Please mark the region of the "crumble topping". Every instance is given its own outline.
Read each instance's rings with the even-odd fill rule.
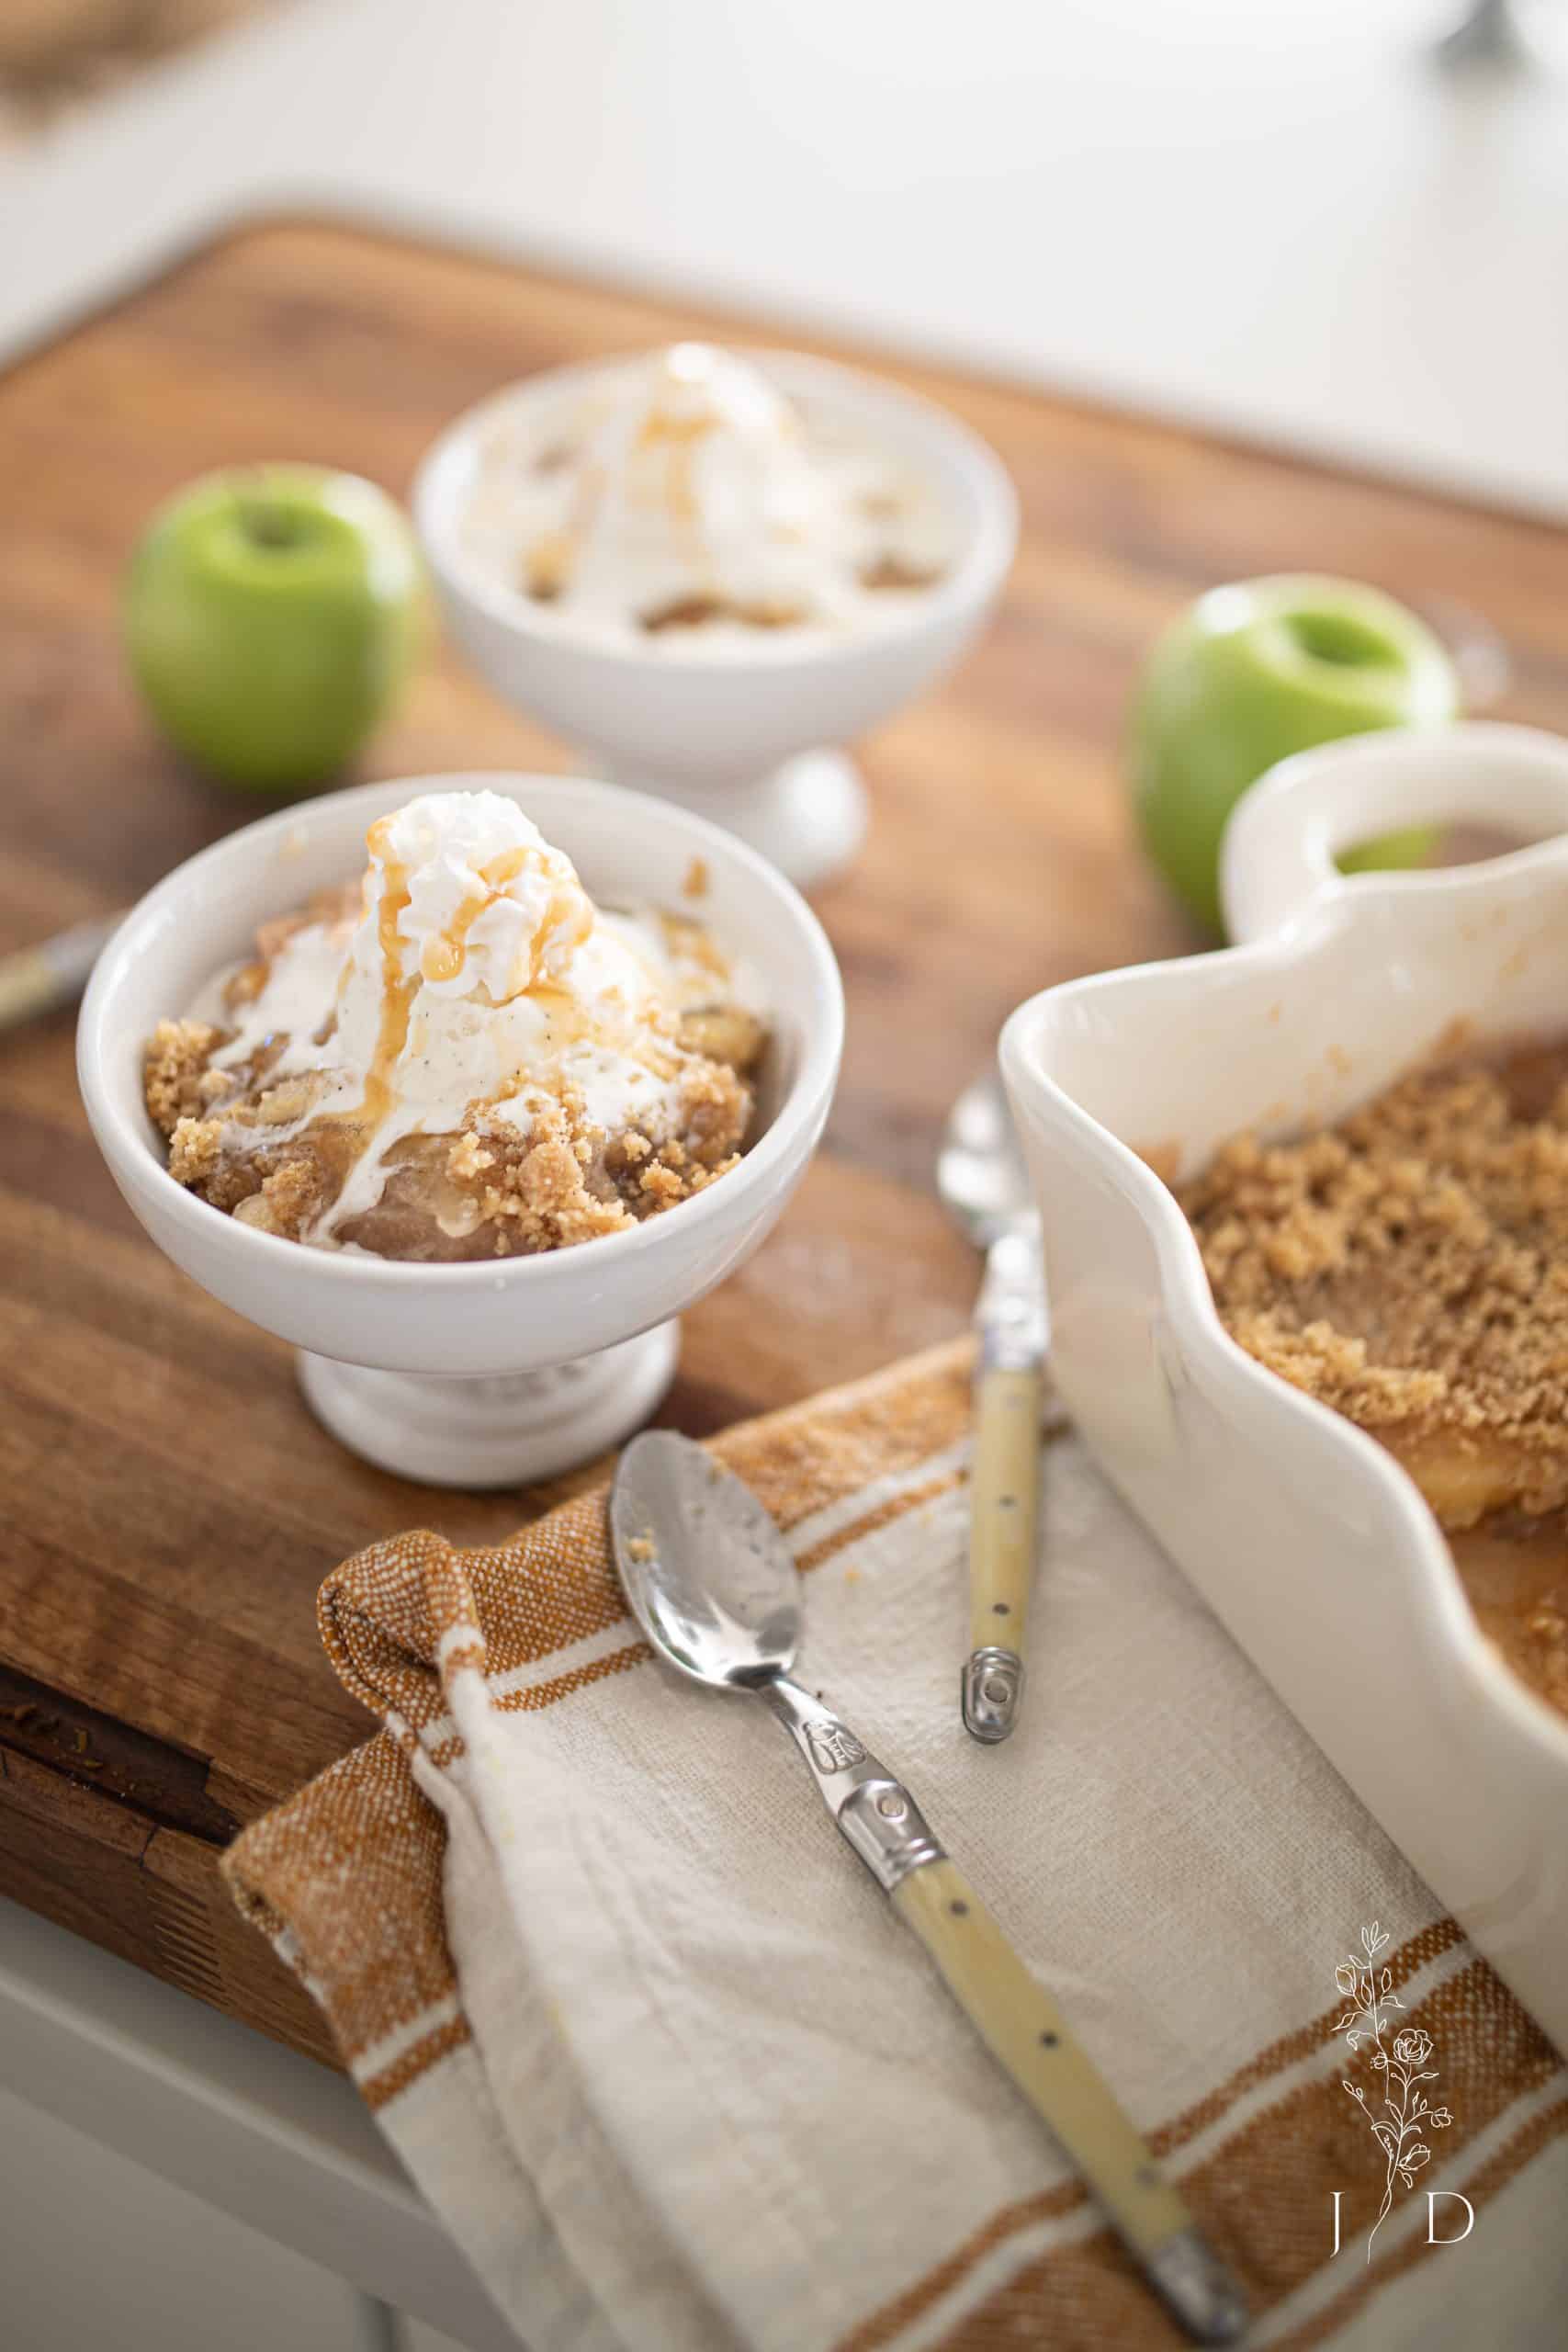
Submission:
[[[1501,1503],[1541,1512],[1568,1500],[1568,1044],[1419,1069],[1330,1128],[1280,1145],[1243,1134],[1222,1148],[1205,1173],[1179,1194],[1199,1240],[1219,1312],[1233,1336],[1258,1361],[1384,1441],[1411,1466],[1446,1526],[1466,1525]],[[1445,1480],[1444,1449],[1469,1471]]]
[[[209,1069],[210,1055],[221,1039],[221,1034],[206,1023],[188,1020],[161,1020],[146,1055],[145,1091],[149,1113],[165,1136],[172,1135],[179,1122],[192,1124],[218,1092],[226,1091],[222,1073]]]
[[[747,1013],[726,1024],[717,1010],[700,1015],[703,1048],[687,1044],[688,1015],[671,1057],[675,1105],[673,1134],[650,1134],[633,1123],[612,1137],[590,1116],[581,1091],[568,1085],[531,1100],[526,1132],[477,1103],[457,1136],[410,1135],[392,1149],[381,1198],[339,1228],[338,1239],[381,1255],[435,1261],[525,1254],[568,1246],[627,1227],[702,1191],[738,1164],[753,1102],[746,1077],[766,1041],[761,1024]],[[170,1174],[202,1197],[260,1229],[300,1240],[335,1196],[358,1136],[351,1123],[322,1123],[278,1135],[277,1098],[295,1118],[306,1112],[294,1080],[224,1103],[221,1117],[185,1112],[209,1077],[232,1092],[226,1072],[207,1070],[206,1057],[224,1043],[225,1032],[197,1023],[161,1023],[146,1058],[146,1095],[150,1113],[170,1144]]]
[[[1414,1477],[1443,1528],[1484,1640],[1539,1696],[1568,1713],[1568,1041],[1481,1059],[1438,1061],[1413,1072],[1335,1126],[1288,1144],[1267,1145],[1246,1134],[1224,1146],[1203,1175],[1179,1194],[1198,1237],[1222,1320],[1258,1361],[1370,1431]]]
[[[798,627],[809,617],[804,608],[782,603],[771,604],[759,599],[746,601],[690,594],[639,612],[637,623],[645,633],[655,635],[676,629],[701,629],[727,620],[745,628],[763,630]]]

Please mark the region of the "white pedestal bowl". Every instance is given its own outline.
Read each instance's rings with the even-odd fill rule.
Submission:
[[[861,373],[795,354],[747,351],[794,401],[900,458],[934,482],[955,519],[958,553],[947,575],[875,630],[835,639],[805,631],[760,631],[743,650],[730,641],[705,652],[694,638],[619,640],[570,632],[558,616],[492,576],[463,548],[460,526],[486,445],[509,421],[597,376],[596,367],[548,371],[505,388],[454,421],[425,455],[412,489],[414,516],[452,637],[501,697],[558,731],[598,770],[723,823],[805,888],[826,880],[855,854],[868,821],[864,785],[841,746],[920,694],[957,660],[982,625],[1003,584],[1017,544],[1017,500],[1008,473],[986,443],[940,407]]]
[[[836,1082],[843,1033],[842,989],[830,948],[810,909],[770,864],[730,835],[669,803],[571,777],[488,774],[404,779],[338,794],[275,814],[219,842],[177,869],[134,907],[100,958],[83,1002],[77,1070],[90,1124],[118,1185],[151,1237],[181,1268],[229,1306],[301,1348],[301,1386],[314,1412],[347,1445],[382,1466],[436,1485],[493,1487],[550,1476],[622,1440],[653,1411],[675,1367],[675,1318],[742,1263],[781,1214],[820,1136]],[[257,924],[359,869],[369,823],[423,791],[487,787],[513,797],[573,862],[600,903],[651,902],[677,910],[694,858],[708,871],[700,912],[721,944],[743,951],[766,989],[773,1032],[760,1083],[757,1130],[740,1165],[705,1192],[629,1231],[538,1256],[447,1265],[410,1264],[307,1247],[246,1227],[175,1183],[142,1099],[142,1052],[159,1019],[182,1012],[211,973],[246,952]]]

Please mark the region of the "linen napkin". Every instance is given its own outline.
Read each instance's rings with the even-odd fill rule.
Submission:
[[[322,1588],[321,1629],[337,1672],[385,1726],[370,1741],[242,1836],[225,1863],[235,1895],[323,2007],[353,2075],[394,2145],[532,2352],[950,2352],[1157,2346],[1179,2341],[1033,2115],[989,2060],[916,1945],[829,1824],[792,1747],[760,1706],[682,1684],[649,1657],[615,1581],[601,1491],[574,1499],[496,1549],[459,1551],[423,1531],[362,1552]],[[799,1670],[903,1779],[1077,2029],[1249,2291],[1258,2346],[1556,2346],[1568,2283],[1568,2070],[1179,1576],[1108,1489],[1060,1419],[1047,1422],[1042,1557],[1027,1706],[1008,1745],[982,1750],[957,1727],[957,1669],[964,1645],[969,1351],[959,1343],[715,1442],[777,1518],[806,1576],[807,1638]]]

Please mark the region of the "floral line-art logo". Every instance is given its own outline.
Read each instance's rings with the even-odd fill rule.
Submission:
[[[1397,2186],[1414,2187],[1416,2174],[1429,2162],[1432,2151],[1422,2134],[1448,2128],[1453,2120],[1447,2107],[1431,2108],[1422,2086],[1438,2082],[1439,2069],[1427,2064],[1435,2052],[1431,2037],[1420,2029],[1407,2028],[1390,2033],[1390,2014],[1405,2007],[1393,1988],[1392,1971],[1379,1958],[1390,1939],[1375,1920],[1360,1931],[1361,1953],[1350,1952],[1336,1970],[1337,1990],[1351,2004],[1332,2028],[1352,2053],[1370,2043],[1370,2064],[1382,2091],[1381,2112],[1359,2085],[1342,2077],[1342,2087],[1360,2107],[1385,2159],[1385,2183],[1381,2207],[1367,2239],[1367,2263],[1371,2263],[1373,2239],[1393,2206]]]

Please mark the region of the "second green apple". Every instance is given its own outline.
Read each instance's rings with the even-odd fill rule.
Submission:
[[[1337,738],[1387,727],[1439,723],[1458,716],[1459,682],[1441,643],[1419,618],[1382,592],[1354,582],[1314,575],[1278,575],[1217,588],[1197,601],[1159,639],[1146,665],[1134,705],[1129,752],[1135,813],[1148,850],[1179,899],[1208,931],[1220,932],[1219,851],[1225,822],[1237,799],[1268,769],[1292,753]],[[1365,845],[1346,865],[1390,866],[1415,864],[1430,847],[1429,834],[1405,833]]]

